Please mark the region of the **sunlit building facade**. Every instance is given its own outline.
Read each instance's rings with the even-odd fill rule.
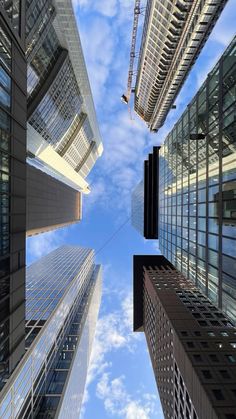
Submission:
[[[26,186],[26,173],[25,169],[26,147],[26,68],[24,34],[25,23],[24,18],[24,10],[21,3],[1,1],[0,6],[0,389],[3,384],[4,379],[14,368],[24,353],[24,304],[25,294],[24,290],[25,268],[25,240],[26,218],[25,204]]]
[[[101,298],[101,266],[95,264],[93,250],[69,246],[62,246],[28,267],[26,278],[26,353],[0,393],[0,416],[4,418],[43,418],[48,417],[69,418],[79,418],[85,384],[87,371]]]
[[[174,419],[236,419],[235,379],[236,367],[236,329],[224,314],[207,298],[199,290],[191,280],[186,279],[184,275],[177,271],[174,267],[165,257],[157,255],[134,256],[133,262],[134,276],[134,331],[144,331],[146,339],[165,418]]]
[[[30,162],[42,170],[52,175],[57,179],[84,193],[89,193],[89,186],[85,179],[103,150],[90,86],[71,0],[60,1],[56,0],[26,0],[26,53],[28,66],[27,87],[27,118],[28,122],[27,133],[27,149]]]
[[[201,291],[229,316],[236,323],[236,115],[235,111],[236,101],[236,37],[225,52],[166,139],[160,153],[160,175],[159,238],[160,248],[166,258],[186,277],[191,279]]]
[[[139,56],[138,72],[135,89],[135,110],[140,117],[146,121],[151,131],[157,131],[163,124],[169,111],[174,104],[175,99],[190,70],[212,30],[222,10],[227,2],[227,0],[196,0],[192,1],[180,0],[148,0],[147,2],[143,32]]]

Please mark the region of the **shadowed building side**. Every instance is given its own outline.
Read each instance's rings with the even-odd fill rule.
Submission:
[[[0,2],[0,163],[0,198],[1,202],[0,209],[0,276],[1,280],[0,293],[0,388],[4,385],[5,381],[20,360],[24,353],[25,313],[25,240],[26,218],[26,167],[25,163],[26,157],[26,67],[24,33],[25,23],[24,2]]]
[[[81,193],[34,167],[27,164],[27,209],[26,228],[27,236],[31,236],[35,234],[43,233],[49,231],[76,223],[80,221],[82,217],[82,198]]]
[[[159,154],[160,146],[153,146],[153,152],[149,154],[148,159],[144,161],[144,180],[137,185],[132,194],[131,205],[132,210],[131,215],[132,224],[139,233],[147,239],[158,239],[159,197]]]

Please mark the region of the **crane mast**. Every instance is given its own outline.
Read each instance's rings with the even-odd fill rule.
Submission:
[[[141,0],[135,0],[134,15],[133,25],[131,41],[131,47],[130,56],[129,69],[128,74],[127,89],[125,94],[123,94],[121,98],[124,103],[128,104],[129,102],[132,89],[132,80],[134,72],[134,66],[135,52],[137,33],[139,16],[141,12],[140,6]]]

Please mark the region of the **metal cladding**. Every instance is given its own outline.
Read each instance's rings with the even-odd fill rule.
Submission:
[[[222,10],[227,2],[227,0],[195,0],[191,1],[183,0],[148,0],[146,10],[143,32],[135,91],[135,110],[140,117],[146,121],[151,131],[157,131],[163,124],[170,109],[174,107],[174,101],[194,63],[212,30]]]

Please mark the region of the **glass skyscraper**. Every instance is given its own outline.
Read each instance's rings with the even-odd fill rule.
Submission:
[[[166,258],[171,261],[176,268],[195,283],[201,291],[228,315],[236,323],[236,110],[236,39],[235,37],[217,64],[210,73],[204,83],[166,139],[160,153],[160,227],[159,238],[160,248]]]
[[[63,245],[27,268],[26,291],[26,330],[25,335],[26,353],[0,393],[0,417],[9,418],[29,418],[36,417],[40,418],[57,417],[63,418],[67,417],[78,418],[81,406],[88,365],[101,296],[101,266],[95,264],[93,250]]]
[[[84,193],[90,193],[89,185],[85,179],[91,170],[97,159],[101,156],[103,148],[95,111],[91,90],[71,0],[56,1],[48,0],[26,0],[26,46],[27,68],[27,140],[28,162],[71,187]]]
[[[153,153],[149,153],[148,159],[144,161],[144,179],[137,185],[132,194],[131,203],[131,217],[132,225],[147,239],[158,239],[158,217],[159,195],[159,156],[160,146],[153,146]]]

